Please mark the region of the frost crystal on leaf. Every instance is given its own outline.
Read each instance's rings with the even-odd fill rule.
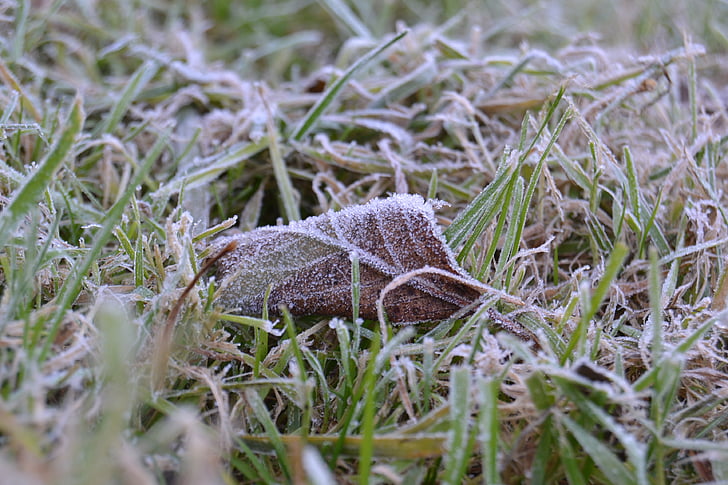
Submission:
[[[218,277],[222,282],[218,298],[221,304],[246,314],[260,314],[269,286],[268,310],[275,315],[283,304],[295,315],[318,315],[352,317],[351,266],[350,254],[358,255],[360,270],[360,316],[367,319],[377,319],[377,300],[385,288],[393,279],[424,268],[435,269],[430,273],[419,271],[404,283],[389,290],[383,297],[385,311],[393,323],[413,323],[446,318],[474,301],[482,292],[483,285],[468,275],[457,263],[435,221],[433,205],[420,196],[399,194],[385,199],[376,199],[366,204],[329,212],[284,226],[264,227],[241,235],[219,238],[213,245],[220,249],[234,239],[238,244],[235,249],[220,259],[218,266]]]

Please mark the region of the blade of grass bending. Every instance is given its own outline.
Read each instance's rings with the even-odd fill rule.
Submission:
[[[405,30],[390,40],[378,46],[363,56],[356,62],[337,80],[324,92],[319,100],[315,103],[302,120],[297,128],[294,132],[291,138],[296,141],[302,140],[310,131],[318,121],[324,112],[336,98],[338,94],[354,74],[374,59],[385,50],[405,36],[409,32]]]
[[[167,193],[163,192],[164,186],[157,191],[163,193],[162,197],[166,196],[170,193],[181,190],[183,185],[189,188],[201,186],[205,185],[225,171],[232,167],[239,165],[241,162],[250,158],[269,147],[270,140],[265,136],[255,142],[241,142],[234,145],[225,151],[202,160],[199,164],[201,168],[178,177],[168,183]]]
[[[530,144],[526,150],[521,150],[520,162],[524,161],[532,151],[554,114],[556,109],[564,95],[566,87],[562,85],[550,104],[544,119]],[[549,143],[549,147],[553,145],[553,143]],[[547,153],[548,149],[544,152]],[[554,141],[556,140],[552,137]]]
[[[647,446],[640,441],[602,407],[596,404],[592,401],[583,397],[583,393],[578,395],[582,396],[583,403],[577,403],[581,409],[584,409],[607,429],[614,434],[621,443],[632,465],[631,469],[637,483],[641,485],[647,485],[649,482],[648,475],[647,456]]]
[[[451,248],[458,247],[470,234],[470,240],[477,239],[485,228],[487,222],[495,216],[499,200],[499,196],[505,189],[504,185],[506,181],[510,182],[513,172],[518,170],[523,162],[531,152],[542,134],[553,115],[565,92],[566,87],[562,86],[554,98],[537,132],[526,150],[520,148],[525,144],[526,125],[523,126],[519,146],[520,155],[517,163],[506,163],[508,153],[504,153],[493,180],[455,219],[451,225],[443,232]],[[559,127],[552,137],[542,157],[543,161],[553,145],[565,122],[570,112],[566,112],[560,122]],[[459,258],[463,257],[462,250]]]
[[[9,87],[13,91],[19,93],[22,109],[28,112],[37,123],[42,123],[44,119],[40,114],[30,97],[25,92],[23,87],[2,59],[0,59],[0,80]]]
[[[619,440],[627,457],[619,460],[626,465],[635,482],[644,485],[648,484],[647,445],[641,442],[617,420],[607,412],[602,404],[597,404],[587,396],[597,389],[559,376],[552,376],[554,382],[563,395],[576,405],[584,417],[580,423],[584,424],[590,421],[599,424],[599,428],[610,432]]]
[[[453,350],[456,347],[465,341],[465,337],[484,316],[488,309],[495,304],[496,298],[492,298],[484,301],[480,306],[479,310],[469,317],[458,331],[458,332],[449,342],[447,346],[441,351],[440,355],[433,365],[433,369],[441,369],[447,359],[451,358],[450,354]]]
[[[363,387],[366,391],[364,397],[365,401],[363,411],[361,428],[362,438],[360,447],[358,471],[359,483],[368,484],[371,470],[374,447],[373,441],[374,435],[374,420],[376,412],[376,393],[375,388],[377,379],[376,364],[376,358],[379,352],[380,342],[379,334],[376,333],[370,347],[370,358],[363,383]]]
[[[31,207],[35,205],[43,192],[51,183],[54,176],[72,150],[77,136],[81,130],[85,117],[80,96],[76,96],[62,132],[48,154],[35,171],[27,177],[24,183],[17,191],[5,208],[0,213],[0,247],[5,246],[22,219]]]
[[[728,317],[728,311],[723,311],[715,315],[700,326],[690,335],[672,349],[672,351],[663,355],[663,359],[678,359],[687,352],[710,331],[717,322]],[[660,378],[659,373],[661,362],[657,362],[638,378],[633,385],[634,391],[639,392],[644,391],[655,384],[656,380]]]
[[[40,362],[45,359],[49,351],[59,329],[65,313],[70,307],[80,291],[83,280],[91,267],[95,263],[104,247],[107,243],[123,213],[126,206],[139,185],[146,176],[166,145],[168,136],[162,134],[150,150],[121,196],[108,211],[104,223],[95,236],[93,244],[86,253],[84,258],[76,263],[60,289],[56,301],[57,309],[49,321],[48,334],[39,356]]]

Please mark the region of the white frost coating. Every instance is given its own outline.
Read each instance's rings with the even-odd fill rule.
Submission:
[[[307,445],[302,451],[301,457],[304,470],[311,483],[314,483],[324,485],[336,485],[336,479],[319,453],[313,446]]]
[[[262,325],[262,330],[274,336],[278,337],[282,336],[286,329],[281,328],[276,330],[275,325],[280,322],[277,320],[274,322],[267,320]]]
[[[330,320],[328,324],[329,328],[335,330],[340,327],[344,326],[344,322],[341,318],[335,317]]]
[[[346,208],[336,212],[332,211],[284,226],[266,226],[241,235],[219,239],[213,244],[219,249],[232,240],[238,241],[238,249],[220,259],[218,274],[223,278],[218,300],[224,305],[238,308],[245,313],[260,313],[264,296],[268,288],[296,275],[302,269],[310,270],[340,252],[350,255],[356,254],[361,265],[367,265],[393,278],[416,269],[403,252],[434,251],[445,257],[453,275],[472,283],[474,287],[481,284],[460,268],[446,242],[436,221],[433,207],[441,207],[443,203],[436,201],[426,201],[419,195],[397,194],[385,199],[375,199],[365,204]],[[341,280],[342,272],[349,273],[350,267],[337,267],[332,274],[330,264],[327,271],[322,271],[318,278],[323,282]],[[427,234],[427,238],[418,237],[419,234]]]

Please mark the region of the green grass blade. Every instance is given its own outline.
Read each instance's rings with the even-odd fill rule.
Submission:
[[[115,129],[131,105],[145,87],[157,73],[159,69],[158,63],[150,60],[143,63],[130,78],[124,89],[121,93],[118,100],[113,107],[97,130],[95,130],[97,135],[103,133],[112,133]]]
[[[15,4],[16,8],[13,16],[15,20],[15,27],[10,52],[12,62],[17,62],[23,54],[25,47],[25,36],[27,35],[28,17],[29,11],[31,8],[31,2],[28,0],[20,0]]]
[[[326,90],[301,121],[291,137],[294,141],[301,141],[313,128],[325,111],[337,97],[339,93],[352,77],[361,69],[368,64],[388,48],[406,35],[409,32],[405,30],[389,40],[376,47],[363,56],[345,71],[342,76],[338,79],[329,87]]]
[[[372,38],[371,32],[349,7],[343,0],[318,0],[317,3],[348,28],[349,31],[359,37],[366,39]]]
[[[360,291],[361,287],[360,282],[360,269],[359,258],[356,252],[352,252],[350,255],[351,265],[351,288],[352,310],[352,321],[356,323],[359,317],[360,301]]]
[[[470,386],[471,380],[470,375],[471,371],[470,367],[463,366],[452,369],[450,375],[450,397],[451,419],[447,442],[448,450],[446,458],[446,466],[442,482],[444,484],[454,485],[462,483],[467,462],[470,458],[472,441],[469,436],[470,432],[471,392]]]
[[[361,432],[362,439],[361,444],[358,469],[359,483],[365,484],[369,483],[369,477],[371,470],[374,447],[373,441],[374,435],[374,420],[376,412],[376,397],[377,393],[375,389],[377,381],[376,364],[380,343],[379,334],[375,334],[375,337],[370,346],[370,353],[371,357],[369,361],[363,383],[363,388],[366,389],[364,396],[365,401],[362,415]]]
[[[658,264],[658,260],[657,251],[652,247],[649,252],[649,287],[650,309],[650,328],[652,335],[652,350],[653,359],[658,360],[662,357],[664,347],[664,343],[662,323],[662,285],[660,279],[660,268]]]
[[[593,293],[584,295],[581,299],[582,307],[582,316],[576,330],[573,334],[569,342],[561,359],[562,364],[566,362],[569,358],[574,358],[584,354],[586,334],[589,323],[599,309],[616,277],[623,263],[629,252],[628,246],[618,242],[615,246],[613,251],[605,265],[605,270],[602,278]],[[582,350],[575,355],[574,352],[578,348]]]
[[[279,142],[279,134],[273,123],[273,116],[269,113],[267,121],[267,126],[269,141],[269,151],[275,179],[277,184],[279,194],[283,207],[286,221],[288,222],[300,220],[301,217],[296,195],[282,154]]]
[[[500,475],[498,467],[499,433],[498,408],[498,397],[500,390],[500,379],[491,377],[489,378],[483,378],[478,381],[480,414],[479,415],[479,429],[478,440],[480,445],[482,456],[483,478],[484,483],[489,484],[495,484],[500,482]]]
[[[38,201],[44,191],[51,184],[56,173],[69,155],[73,148],[77,137],[81,130],[84,120],[84,116],[81,97],[76,97],[62,131],[46,156],[32,174],[28,176],[22,186],[15,192],[10,201],[0,214],[0,247],[5,246],[16,230],[21,220]]]
[[[592,435],[590,430],[586,429],[570,418],[565,416],[560,416],[560,420],[582,447],[583,451],[587,453],[601,471],[609,481],[611,483],[623,485],[637,485],[636,479],[633,473],[624,464],[603,442]]]
[[[641,214],[641,210],[639,192],[639,183],[633,159],[629,147],[625,146],[623,152],[626,168],[626,175],[627,187],[625,187],[632,210],[634,215],[641,225],[640,229],[643,230],[644,228],[640,219]]]
[[[508,211],[510,223],[506,231],[501,252],[497,264],[493,283],[496,288],[507,290],[507,286],[503,286],[501,280],[507,264],[510,260],[511,256],[517,252],[520,245],[520,241],[517,236],[518,232],[518,220],[522,205],[524,201],[523,197],[524,189],[524,181],[522,177],[518,176],[514,180],[511,200],[505,200],[504,207]]]
[[[491,183],[484,188],[453,221],[443,233],[451,248],[457,248],[469,237],[476,239],[480,236],[478,229],[482,233],[488,223],[501,207],[499,203],[499,196],[506,188],[516,168],[515,160],[506,162],[510,157],[505,154]]]
[[[551,423],[551,416],[545,420],[533,460],[530,472],[531,476],[530,485],[544,485],[551,482],[550,478],[547,473],[549,462],[555,458],[553,452],[555,445],[553,438],[553,426]]]
[[[231,463],[233,467],[243,473],[246,478],[256,481],[261,480],[266,484],[273,484],[277,483],[269,472],[266,466],[263,462],[250,448],[241,438],[235,438],[235,446],[241,450],[245,456],[245,460],[235,457],[231,457]],[[254,468],[254,472],[248,468],[250,464]]]
[[[189,189],[204,186],[219,177],[223,172],[239,165],[269,147],[269,140],[267,136],[255,142],[242,142],[234,145],[224,151],[200,161],[201,168],[188,173],[181,174],[158,188],[152,195],[152,199],[166,201],[170,196],[179,192],[184,188]]]
[[[526,224],[527,217],[527,213],[531,206],[531,202],[537,186],[540,180],[545,162],[568,120],[571,118],[571,110],[567,109],[561,117],[548,142],[531,176],[522,202],[517,211],[514,204],[514,211],[517,215],[516,224],[516,230],[513,239],[509,248],[510,255],[515,255],[519,249],[522,234]],[[557,94],[542,124],[542,130],[538,131],[541,133],[553,115],[564,94],[564,88],[562,87]],[[507,276],[504,287],[507,291],[510,285],[512,271],[511,267]]]
[[[281,435],[271,417],[270,412],[256,390],[252,389],[247,389],[244,394],[247,401],[256,419],[262,426],[265,431],[265,436],[269,439],[273,449],[275,452],[282,470],[289,481],[291,480],[291,467],[283,440],[281,439]]]
[[[561,462],[566,476],[570,485],[586,485],[590,482],[583,475],[580,462],[577,456],[577,452],[571,442],[567,431],[563,427],[559,427],[558,440],[558,446],[559,452],[557,455]]]
[[[433,59],[426,62],[410,73],[398,79],[389,85],[379,93],[376,98],[371,101],[368,107],[372,109],[382,108],[391,105],[395,104],[425,88],[434,84],[438,73],[437,66]]]

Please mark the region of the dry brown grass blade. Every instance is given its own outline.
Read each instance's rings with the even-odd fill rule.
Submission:
[[[176,303],[168,315],[164,325],[159,329],[154,341],[154,351],[152,363],[152,381],[153,389],[160,390],[163,386],[169,358],[171,353],[174,330],[177,320],[179,314],[187,296],[196,285],[200,278],[221,258],[237,247],[237,241],[231,241],[206,261],[202,268],[197,273],[183,291]]]

